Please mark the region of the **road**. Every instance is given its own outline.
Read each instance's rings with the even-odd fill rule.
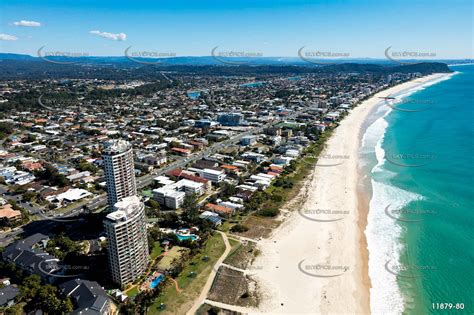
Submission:
[[[20,194],[16,195],[8,193],[8,187],[4,186],[5,185],[0,185],[0,196],[7,200],[10,200],[16,202],[18,206],[22,206],[21,207],[26,209],[27,210],[32,214],[36,214],[39,210],[36,208],[28,202],[22,200],[22,195]]]
[[[215,143],[210,147],[188,158],[182,158],[164,167],[159,169],[155,172],[140,177],[136,179],[138,189],[142,189],[151,184],[154,178],[176,168],[182,168],[188,164],[196,161],[202,158],[216,153],[227,146],[237,143],[244,137],[249,135],[261,133],[264,129],[280,122],[282,120],[278,119],[261,126],[253,128],[248,131],[241,133],[221,142]],[[85,206],[91,211],[92,211],[107,204],[107,197],[106,192],[97,196],[88,202],[80,203],[75,206],[70,208],[70,211],[66,215],[70,214],[76,210]]]
[[[215,143],[210,147],[188,158],[182,158],[150,174],[145,175],[137,179],[137,188],[142,189],[151,184],[154,178],[176,168],[182,168],[188,164],[213,154],[228,146],[239,142],[244,137],[249,135],[261,133],[264,129],[280,122],[279,118],[260,127],[251,128],[248,132],[241,133],[221,142]],[[15,200],[21,206],[25,208],[33,214],[38,214],[45,219],[52,220],[44,223],[42,229],[38,227],[34,228],[35,232],[44,232],[56,224],[61,223],[61,221],[66,222],[68,217],[76,215],[86,206],[90,212],[107,205],[107,197],[106,193],[98,195],[89,200],[78,203],[70,208],[68,212],[63,213],[62,217],[50,217],[46,215],[42,209],[37,209],[27,203],[20,200],[21,196],[14,196],[7,194],[7,187],[0,185],[0,193],[7,199]],[[0,233],[0,246],[5,246],[12,242],[18,235],[24,232],[21,227],[9,233]],[[292,115],[286,118],[289,119],[294,118]]]
[[[186,314],[189,315],[194,315],[199,308],[205,300],[211,288],[214,281],[216,274],[217,276],[217,271],[227,256],[230,252],[231,246],[225,233],[220,231],[216,232],[220,233],[224,241],[226,248],[224,252],[214,265],[208,278],[208,279],[199,296],[195,301],[194,305],[192,307]]]

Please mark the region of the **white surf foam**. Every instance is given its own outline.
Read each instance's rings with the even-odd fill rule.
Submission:
[[[372,286],[370,290],[370,304],[371,312],[375,314],[401,314],[404,309],[404,302],[402,294],[398,285],[396,276],[385,269],[386,262],[398,264],[400,260],[400,255],[403,249],[403,245],[399,241],[402,230],[397,221],[386,215],[384,210],[386,206],[390,205],[390,209],[398,209],[412,201],[420,199],[421,196],[372,179],[372,188],[373,194],[370,204],[366,234],[369,252],[369,275]]]
[[[389,179],[396,174],[384,168],[385,158],[385,152],[382,145],[388,124],[385,118],[392,110],[389,106],[380,106],[376,113],[381,116],[368,127],[362,138],[362,153],[374,153],[378,163],[372,168],[372,197],[369,205],[368,224],[365,232],[369,251],[369,275],[372,286],[370,290],[370,307],[372,313],[381,314],[401,314],[404,310],[404,304],[403,297],[397,282],[396,276],[385,269],[385,265],[389,260],[393,263],[399,263],[400,255],[404,246],[398,242],[403,228],[396,221],[385,214],[385,209],[389,204],[391,209],[399,209],[413,201],[422,199],[422,196],[396,187],[389,184]],[[451,78],[455,73],[401,92],[393,96],[399,101],[416,92],[432,85]]]

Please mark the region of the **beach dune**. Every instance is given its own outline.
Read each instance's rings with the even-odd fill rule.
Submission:
[[[259,246],[261,253],[253,263],[254,277],[261,287],[262,301],[256,313],[288,314],[315,313],[370,313],[368,265],[368,253],[364,233],[367,217],[367,197],[361,194],[358,167],[358,159],[364,122],[370,113],[378,106],[382,106],[383,97],[409,89],[444,76],[446,74],[434,74],[401,84],[378,93],[355,108],[350,113],[335,130],[313,172],[296,198],[302,202],[291,201],[285,210],[291,213],[280,227],[275,230],[270,237],[259,242]]]

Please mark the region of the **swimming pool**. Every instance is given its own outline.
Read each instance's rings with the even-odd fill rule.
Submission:
[[[181,241],[185,240],[190,239],[193,241],[197,239],[197,236],[193,234],[187,235],[176,234],[177,238]]]
[[[155,289],[158,285],[164,278],[165,276],[161,274],[161,275],[156,278],[152,281],[150,283],[150,287],[151,289]]]
[[[186,93],[189,98],[194,100],[199,98],[201,94],[201,91],[191,91]]]

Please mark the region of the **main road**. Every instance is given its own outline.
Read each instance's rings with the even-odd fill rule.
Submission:
[[[243,137],[254,134],[258,134],[262,132],[264,128],[268,128],[282,120],[276,119],[260,127],[254,127],[247,131],[231,137],[228,139],[214,144],[210,147],[187,158],[181,158],[174,162],[147,175],[137,178],[137,188],[141,189],[151,184],[154,178],[176,168],[182,168],[188,164],[213,154],[228,146],[239,142]],[[89,211],[93,211],[99,209],[107,204],[107,195],[104,193],[82,202],[80,202],[69,208],[68,211],[59,216],[50,217],[44,213],[43,209],[32,209],[29,205],[18,200],[20,205],[28,209],[32,213],[34,213],[46,220],[41,229],[35,226],[34,230],[38,229],[38,232],[43,232],[62,222],[70,222],[74,220],[70,218],[75,216],[85,208]],[[0,246],[5,246],[12,242],[20,234],[24,232],[21,226],[8,233],[0,233]],[[0,193],[6,196],[6,189],[1,189],[5,187],[0,186]],[[290,116],[286,118],[294,118],[294,116]]]
[[[210,147],[187,158],[181,158],[174,162],[149,174],[137,178],[137,188],[141,189],[151,184],[154,178],[176,168],[182,168],[188,164],[213,154],[228,146],[239,142],[244,137],[249,135],[261,133],[264,129],[280,122],[280,118],[266,124],[260,127],[254,127],[247,131],[231,137],[228,139],[214,144]],[[106,205],[107,201],[107,197],[106,192],[93,198],[87,202],[80,203],[75,206],[70,208],[69,214],[75,212],[81,208],[86,207],[90,211]],[[291,116],[287,118],[294,118]],[[67,214],[63,215],[67,217]]]

